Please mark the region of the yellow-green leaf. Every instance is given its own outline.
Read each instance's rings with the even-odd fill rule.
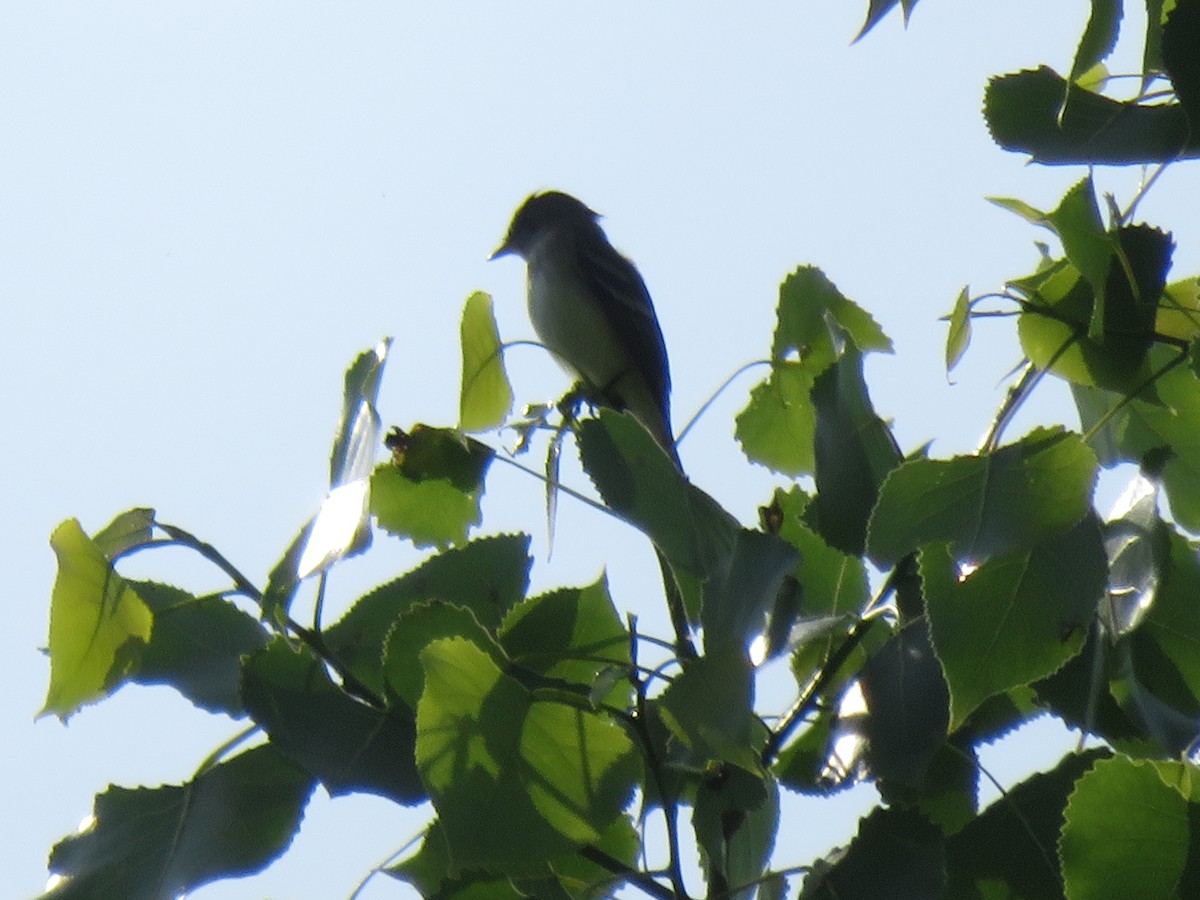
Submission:
[[[469,432],[479,432],[498,426],[505,420],[512,406],[513,396],[503,363],[502,348],[493,312],[491,295],[476,291],[466,301],[461,326],[461,338],[463,367],[460,400],[460,429]]]
[[[114,572],[110,561],[75,519],[64,521],[51,536],[51,545],[58,560],[58,571],[52,594],[49,645],[51,668],[50,683],[42,714],[55,714],[64,719],[84,705],[106,696],[132,669],[136,659],[132,652],[149,640],[153,622],[152,613],[128,583]]]

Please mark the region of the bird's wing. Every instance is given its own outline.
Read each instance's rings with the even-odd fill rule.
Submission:
[[[579,261],[578,272],[592,292],[600,301],[603,311],[621,346],[628,347],[634,365],[658,404],[665,424],[670,428],[669,400],[670,378],[664,339],[645,283],[633,263],[619,253],[605,239],[598,249],[586,241],[577,244],[578,253],[587,257]]]

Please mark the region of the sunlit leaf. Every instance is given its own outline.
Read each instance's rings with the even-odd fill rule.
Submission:
[[[363,551],[369,546],[371,535],[368,520],[368,500],[369,482],[381,441],[381,421],[376,408],[378,391],[391,342],[387,337],[372,348],[360,354],[347,370],[344,381],[343,405],[336,438],[331,453],[329,491],[316,513],[304,526],[270,574],[263,598],[264,617],[271,619],[278,613],[286,614],[299,583],[306,577],[325,570],[345,558]]]
[[[50,683],[41,715],[53,713],[64,719],[88,703],[104,697],[135,669],[137,656],[151,636],[154,617],[144,602],[122,577],[117,574],[100,548],[85,534],[78,521],[70,518],[58,526],[50,540],[59,565],[51,599],[49,645]]]
[[[465,542],[469,528],[481,521],[480,507],[485,475],[493,455],[489,448],[453,430],[417,426],[408,437],[399,463],[384,464],[378,467],[371,479],[370,509],[381,527],[395,535],[409,538],[418,547],[444,547]]]
[[[839,354],[829,323],[834,322],[861,351],[891,352],[893,345],[871,316],[842,294],[817,267],[808,266],[797,269],[781,284],[776,329],[772,344],[770,377],[752,391],[750,403],[737,419],[736,434],[748,458],[788,475],[811,473],[813,467],[812,438],[816,418],[808,395],[814,380]]]
[[[945,364],[947,372],[952,371],[964,355],[970,344],[972,330],[970,317],[971,305],[968,288],[964,286],[957,298],[950,314],[945,353]]]
[[[462,372],[459,427],[466,432],[484,431],[502,424],[511,409],[513,396],[504,366],[501,342],[493,313],[491,295],[477,291],[467,298],[461,324]]]
[[[530,874],[578,846],[598,841],[628,804],[640,767],[628,735],[604,716],[552,701],[538,700],[498,668],[489,655],[466,639],[450,639],[432,642],[421,653],[426,679],[417,714],[417,764],[431,793],[455,868]]]

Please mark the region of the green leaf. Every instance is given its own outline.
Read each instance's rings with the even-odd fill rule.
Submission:
[[[300,582],[310,575],[327,570],[341,560],[364,551],[370,545],[371,535],[368,518],[368,484],[380,443],[381,421],[376,408],[378,391],[391,341],[387,337],[374,347],[360,354],[347,370],[344,381],[343,406],[330,461],[330,488],[318,511],[303,527],[282,558],[270,572],[262,601],[264,618],[273,619],[287,612]]]
[[[614,668],[624,672],[630,664],[630,639],[610,596],[606,579],[602,576],[596,583],[581,589],[561,589],[529,599],[513,608],[500,629],[499,641],[510,659],[523,670],[590,690],[604,672]],[[622,682],[609,694],[608,701],[621,708],[627,705],[630,689],[628,682]]]
[[[155,511],[150,508],[134,508],[118,515],[112,522],[94,536],[92,540],[106,557],[112,560],[132,550],[145,545],[152,539]]]
[[[1096,444],[1106,450],[1105,465],[1120,461],[1139,463],[1146,454],[1166,450],[1167,461],[1162,470],[1162,478],[1175,520],[1190,531],[1200,531],[1200,380],[1175,352],[1158,347],[1150,356],[1150,364],[1162,373],[1154,385],[1159,402],[1152,403],[1140,398],[1129,401],[1110,391],[1077,387],[1074,391],[1081,418],[1081,428],[1097,431]]]
[[[1190,341],[1200,337],[1200,278],[1185,278],[1164,287],[1153,329],[1159,334],[1185,341]]]
[[[1016,198],[998,197],[987,197],[987,201],[1000,208],[1015,214],[1032,224],[1039,225],[1044,225],[1047,218],[1047,214],[1024,201]]]
[[[718,652],[684,662],[682,671],[659,697],[656,705],[663,721],[699,765],[711,760],[722,760],[753,772],[759,771],[757,754],[751,746],[753,715],[753,670],[740,648],[730,646]]]
[[[154,628],[133,679],[141,684],[169,684],[198,706],[209,711],[238,716],[244,715],[240,693],[241,656],[265,645],[268,635],[260,623],[220,596],[197,598],[172,586],[138,581],[132,586],[154,614]]]
[[[49,540],[59,565],[52,593],[49,636],[50,682],[45,703],[39,715],[54,713],[64,720],[84,705],[106,696],[136,669],[136,658],[152,634],[153,616],[146,604],[115,570],[99,546],[86,535],[76,519],[68,519],[57,527]]]
[[[800,560],[794,573],[803,589],[802,615],[809,617],[856,615],[862,611],[869,599],[869,587],[864,563],[859,556],[843,553],[831,547],[808,526],[805,512],[810,498],[798,487],[794,486],[786,492],[777,488],[772,501],[779,518],[778,535],[800,551]]]
[[[1194,547],[1181,535],[1171,528],[1168,532],[1168,556],[1159,583],[1139,628],[1134,635],[1135,650],[1143,642],[1151,642],[1167,663],[1174,668],[1194,698],[1200,698],[1200,618],[1196,614],[1196,598],[1200,596],[1200,564]]]
[[[1195,49],[1200,43],[1200,10],[1195,3],[1182,0],[1173,4],[1162,30],[1161,46],[1162,64],[1170,79],[1173,90],[1194,129],[1196,123],[1200,121],[1200,66]]]
[[[858,832],[848,848],[836,852],[833,862],[820,861],[813,867],[805,881],[802,897],[806,900],[839,900],[843,898],[941,898],[945,881],[944,864],[944,842],[941,832],[918,813],[910,810],[878,808],[860,822]]]
[[[406,440],[399,465],[385,464],[378,467],[371,479],[370,509],[381,527],[394,535],[410,538],[417,547],[446,546],[465,542],[469,528],[481,520],[479,505],[483,491],[483,479],[493,455],[489,448],[452,430],[417,426]]]
[[[476,540],[432,557],[415,570],[378,588],[359,599],[340,620],[324,631],[325,641],[354,675],[375,691],[382,692],[384,683],[382,668],[385,641],[397,620],[416,605],[430,601],[438,601],[467,609],[483,628],[494,634],[510,608],[523,598],[528,587],[531,561],[528,535],[505,535]]]
[[[800,558],[794,547],[776,536],[740,528],[736,533],[732,550],[719,564],[708,571],[702,588],[703,602],[701,621],[704,631],[704,646],[708,653],[718,652],[728,647],[744,651],[753,639],[764,632],[767,626],[767,615],[774,606],[784,578],[796,568]]]
[[[1007,150],[1027,153],[1042,164],[1150,164],[1200,156],[1200,139],[1190,127],[1187,115],[1180,104],[1140,104],[1117,101],[1078,87],[1068,89],[1069,83],[1051,68],[1045,66],[991,79],[985,94],[984,115],[995,143]]]
[[[957,457],[946,461],[920,459],[908,461],[892,472],[883,484],[868,533],[868,552],[879,564],[891,564],[924,543],[951,542],[955,558],[977,560],[1029,547],[1076,524],[1091,507],[1091,494],[1097,467],[1096,457],[1078,435],[1057,429],[1036,429],[1019,442],[987,454]]]
[[[919,790],[925,786],[928,769],[945,740],[947,732],[948,702],[946,684],[929,640],[928,630],[923,620],[915,620],[895,634],[863,667],[860,680],[868,711],[861,730],[867,742],[867,759],[871,771],[879,780]]]
[[[954,369],[969,347],[972,332],[970,315],[971,303],[968,289],[965,285],[957,297],[953,308],[949,316],[949,324],[945,352],[945,363],[947,374]]]
[[[1119,757],[1100,761],[1078,780],[1068,802],[1059,847],[1066,897],[1072,900],[1099,900],[1135,897],[1173,897],[1187,859],[1190,842],[1188,804],[1179,792],[1165,784],[1154,766]]]
[[[1114,241],[1105,229],[1096,203],[1093,183],[1090,174],[1067,192],[1057,209],[1049,214],[1047,223],[1061,239],[1067,257],[1077,270],[1087,279],[1100,302],[1094,306],[1092,322],[1089,327],[1089,336],[1097,337],[1104,333],[1103,312],[1105,307],[1104,294],[1110,262],[1113,256]]]
[[[781,285],[776,328],[771,352],[772,375],[752,391],[751,402],[737,418],[736,434],[748,458],[792,476],[809,473],[813,470],[812,439],[815,421],[809,394],[814,379],[839,356],[829,322],[834,322],[861,350],[891,352],[893,345],[869,314],[841,294],[819,269],[809,266],[796,269]]]
[[[269,734],[273,745],[318,778],[333,797],[355,791],[377,794],[408,805],[427,799],[416,769],[413,756],[415,733],[412,712],[404,706],[380,711],[348,695],[329,680],[324,664],[305,650],[294,650],[281,637],[247,659],[243,684],[244,704],[251,715]]]
[[[579,439],[582,462],[608,506],[649,536],[681,581],[688,610],[705,624],[706,641],[711,650],[714,641],[744,645],[764,628],[766,612],[774,604],[784,577],[796,565],[795,550],[774,536],[742,530],[734,518],[683,476],[644,428],[630,415],[602,409],[598,417],[580,422]]]
[[[830,546],[849,554],[861,556],[865,548],[868,522],[876,501],[880,484],[901,461],[900,451],[886,424],[877,416],[871,404],[862,372],[862,355],[849,343],[836,362],[815,379],[811,395],[817,414],[814,444],[816,463],[815,477],[817,493],[810,510],[815,516],[814,527]]]
[[[477,868],[496,873],[537,874],[547,863],[580,846],[597,842],[627,806],[640,773],[639,761],[628,736],[605,716],[551,701],[538,700],[499,669],[486,652],[467,640],[457,638],[432,642],[420,653],[426,679],[417,714],[417,763],[438,812],[454,870]]]
[[[737,415],[735,434],[749,460],[764,465],[777,472],[793,477],[812,472],[814,467],[812,443],[815,426],[815,411],[808,396],[816,373],[810,368],[791,362],[778,362],[773,364],[771,377],[752,388],[749,404]]]
[[[1090,17],[1075,55],[1069,80],[1074,81],[1109,56],[1115,46],[1119,32],[1122,13],[1120,0],[1092,0]]]
[[[986,698],[1049,675],[1079,652],[1107,582],[1107,564],[1100,527],[1094,516],[1088,516],[1072,529],[1029,548],[994,556],[964,577],[957,562],[944,546],[927,546],[921,551],[920,566],[933,642],[949,683],[951,700],[950,730],[957,729]]]
[[[389,696],[398,699],[414,710],[417,706],[424,683],[424,670],[420,661],[420,652],[436,639],[462,637],[489,651],[500,666],[506,663],[505,655],[491,634],[483,627],[470,609],[440,601],[427,601],[412,606],[398,618],[389,632],[383,648],[383,675]]]
[[[1062,881],[1055,852],[1067,799],[1077,779],[1108,751],[1092,750],[1082,754],[1066,754],[1051,771],[1036,773],[1015,786],[947,841],[948,897],[1010,897],[1028,900],[1061,900],[1063,894]]]
[[[93,826],[57,844],[50,857],[50,871],[68,878],[44,896],[48,900],[89,900],[100,897],[146,900],[180,896],[216,879],[249,875],[259,871],[286,849],[299,827],[301,816],[314,785],[310,775],[268,746],[260,746],[209,768],[188,784],[134,789],[111,787],[95,799]]]
[[[752,884],[762,875],[774,846],[779,820],[778,786],[771,776],[762,777],[735,766],[724,766],[702,778],[696,790],[693,824],[705,869],[710,895],[728,897],[732,900],[752,900],[755,894]]]
[[[445,835],[440,823],[435,819],[428,829],[420,847],[415,854],[385,871],[394,878],[405,881],[412,885],[422,897],[433,897],[450,900],[523,900],[529,895],[518,890],[509,878],[491,876],[477,872],[456,872],[451,861]]]
[[[504,366],[501,343],[493,312],[492,299],[489,294],[477,291],[470,295],[465,305],[461,325],[462,369],[459,428],[468,432],[484,431],[502,424],[511,409],[513,395]]]
[[[602,409],[597,417],[585,420],[579,425],[579,443],[582,463],[607,505],[648,535],[674,568],[702,578],[732,552],[738,526],[737,521],[709,496],[691,484],[675,466],[650,434],[629,414]]]

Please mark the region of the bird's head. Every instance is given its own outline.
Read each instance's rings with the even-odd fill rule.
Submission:
[[[491,255],[489,259],[511,254],[527,259],[531,251],[550,233],[558,229],[594,226],[599,215],[577,199],[565,193],[557,191],[547,191],[533,194],[522,203],[515,213],[503,242]]]

